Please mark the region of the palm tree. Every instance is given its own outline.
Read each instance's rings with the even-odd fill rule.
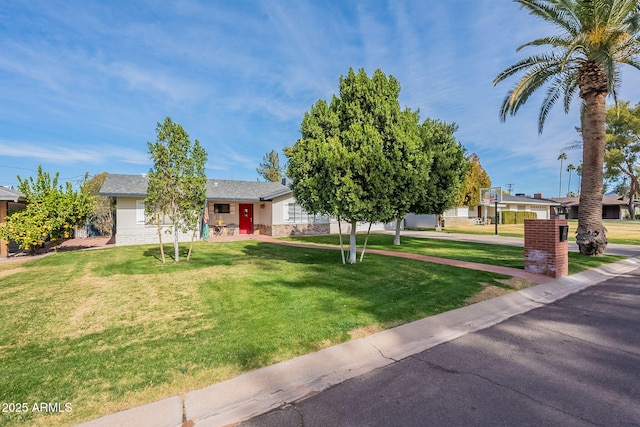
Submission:
[[[578,185],[578,197],[580,194],[581,189],[582,171],[582,163],[576,167],[576,172],[579,180]]]
[[[514,115],[536,90],[543,86],[548,86],[539,114],[538,129],[541,134],[548,111],[560,99],[567,114],[575,93],[579,91],[584,113],[582,126],[583,148],[583,176],[581,184],[579,218],[576,239],[582,254],[597,255],[603,253],[607,245],[606,230],[602,223],[602,199],[605,134],[605,102],[608,94],[616,95],[615,89],[620,83],[620,64],[628,64],[640,70],[640,0],[516,0],[525,10],[558,28],[558,34],[534,40],[519,47],[542,46],[547,48],[544,53],[536,54],[522,60],[502,71],[494,80],[494,85],[515,74],[523,73],[520,79],[508,93],[501,106],[501,120],[505,120],[508,115]]]
[[[567,193],[567,197],[572,197],[572,194],[570,190],[571,174],[573,170],[576,170],[576,168],[573,164],[569,164],[567,167],[567,172],[569,173],[568,186]]]
[[[567,156],[565,152],[561,152],[557,159],[558,160],[560,160],[560,168],[559,187],[559,193],[558,197],[561,197],[562,181],[562,174],[563,170],[562,168],[563,160],[567,160]]]

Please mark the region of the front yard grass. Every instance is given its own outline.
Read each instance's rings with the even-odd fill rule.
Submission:
[[[372,233],[369,238],[367,245],[367,249],[379,249],[412,253],[437,257],[453,259],[520,269],[524,269],[524,249],[519,247],[437,239],[420,238],[405,236],[401,236],[401,246],[393,246],[393,236],[388,234],[378,234]],[[569,274],[574,274],[581,271],[624,259],[624,257],[609,255],[604,255],[597,257],[591,257],[569,252]],[[336,234],[327,236],[316,236],[287,238],[286,240],[327,245],[339,245],[339,238]],[[357,242],[360,249],[366,238],[365,234],[357,234]],[[348,236],[343,236],[343,243],[348,252]],[[365,253],[365,259],[369,255]]]
[[[389,257],[368,255],[362,264],[342,265],[337,251],[296,248],[255,241],[212,244],[197,242],[191,262],[160,264],[157,246],[122,247],[91,251],[59,253],[31,261],[0,263],[0,402],[27,403],[28,413],[0,413],[1,426],[67,426],[216,383],[255,368],[278,362],[360,336],[463,306],[469,298],[489,287],[511,288],[501,275]],[[60,413],[33,413],[32,404],[42,402],[70,404],[73,411]]]
[[[342,266],[338,251],[291,247],[256,241],[210,244],[197,242],[190,262],[160,264],[158,246],[132,246],[90,251],[60,253],[31,261],[0,263],[0,402],[26,403],[31,410],[33,403],[48,402],[70,403],[73,411],[64,413],[1,413],[0,426],[68,426],[212,384],[262,366],[272,364],[377,331],[464,306],[489,291],[510,291],[522,285],[502,275],[371,254],[367,254],[363,263]],[[522,248],[403,237],[403,246],[393,247],[391,235],[372,235],[368,246],[517,267],[522,264]],[[584,258],[579,263],[572,258],[572,270],[588,268],[586,261],[598,264],[614,261],[617,257]],[[337,236],[304,238],[305,242],[337,243]]]
[[[624,221],[604,220],[603,223],[607,230],[606,235],[610,243],[619,244],[640,245],[640,221]],[[489,235],[494,235],[496,226],[492,225],[485,226],[481,225],[459,225],[457,226],[447,226],[444,231],[451,233],[459,233]],[[498,227],[499,235],[510,237],[524,237],[524,224],[500,224]],[[575,241],[575,232],[577,228],[578,220],[569,220],[569,240]]]

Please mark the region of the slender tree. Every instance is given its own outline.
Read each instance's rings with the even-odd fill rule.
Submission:
[[[541,134],[548,112],[555,103],[561,100],[567,113],[576,91],[583,100],[584,115],[582,128],[583,146],[583,177],[581,187],[579,217],[576,240],[582,254],[595,255],[603,253],[607,245],[606,230],[602,223],[602,200],[605,133],[605,101],[608,94],[616,95],[615,89],[620,83],[620,64],[628,64],[640,70],[638,59],[640,50],[640,13],[639,0],[515,0],[526,10],[558,29],[558,34],[537,39],[519,47],[546,46],[545,52],[528,57],[507,68],[494,79],[494,85],[516,74],[524,74],[507,95],[502,104],[500,115],[503,121],[509,115],[514,115],[533,93],[543,86],[548,86],[539,114],[538,129]]]
[[[557,159],[558,160],[560,160],[560,165],[559,184],[559,192],[558,197],[561,197],[562,187],[562,181],[563,165],[563,161],[567,160],[567,156],[565,152],[561,152]]]
[[[259,175],[263,177],[265,181],[276,182],[281,182],[283,175],[283,169],[280,164],[279,155],[275,150],[271,150],[271,151],[263,156],[263,161],[256,170]]]
[[[172,225],[172,230],[174,237],[174,261],[179,262],[179,233],[191,231],[194,236],[198,228],[200,215],[206,202],[206,185],[205,164],[208,156],[197,140],[192,144],[186,131],[178,124],[173,122],[168,116],[163,123],[157,123],[157,139],[155,143],[147,142],[149,151],[154,164],[153,168],[149,170],[149,181],[145,206],[146,215],[152,218],[160,218],[160,214],[168,217]]]

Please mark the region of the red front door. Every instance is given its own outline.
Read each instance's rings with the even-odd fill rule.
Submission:
[[[253,204],[240,204],[239,207],[240,211],[239,230],[240,234],[253,234]]]

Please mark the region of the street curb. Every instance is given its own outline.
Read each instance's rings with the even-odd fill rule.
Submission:
[[[309,354],[243,374],[237,377],[186,394],[183,408],[180,397],[176,396],[140,407],[114,414],[83,424],[77,427],[106,427],[132,425],[139,427],[181,427],[184,413],[187,421],[193,421],[195,427],[208,427],[232,425],[318,393],[330,387],[472,332],[482,330],[515,316],[554,302],[604,281],[640,268],[640,256],[596,268],[427,318]]]

